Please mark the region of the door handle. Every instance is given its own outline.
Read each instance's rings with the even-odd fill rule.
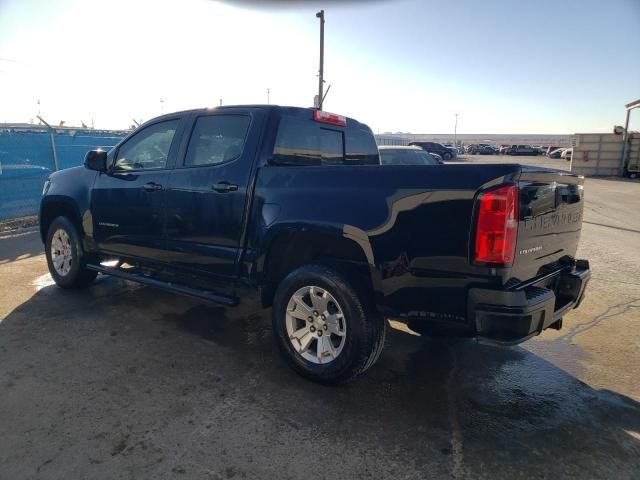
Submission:
[[[162,185],[155,182],[149,182],[143,185],[143,189],[148,192],[160,191],[164,189]]]
[[[228,192],[237,191],[238,189],[238,185],[229,183],[230,182],[221,182],[212,186],[212,189],[218,192],[225,193],[223,192]]]

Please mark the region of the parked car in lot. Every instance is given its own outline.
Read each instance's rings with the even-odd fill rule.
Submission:
[[[546,151],[546,150],[544,147],[540,146],[533,146],[532,148],[536,151],[536,155],[544,155]]]
[[[485,143],[481,143],[478,147],[477,151],[478,155],[495,155],[496,153],[496,149],[491,145]]]
[[[433,153],[426,152],[429,153],[439,164],[443,164],[444,162],[443,158],[438,154],[434,153]]]
[[[39,217],[48,268],[56,284],[67,289],[86,287],[101,273],[231,306],[242,303],[272,307],[273,336],[287,363],[304,376],[323,383],[344,383],[368,369],[377,360],[385,340],[386,317],[405,320],[418,332],[468,336],[494,344],[515,344],[551,328],[561,328],[563,315],[580,303],[590,276],[588,261],[575,259],[582,219],[584,178],[569,173],[514,164],[452,165],[380,165],[380,155],[370,128],[353,119],[312,109],[271,106],[229,106],[165,114],[144,124],[108,152],[97,150],[87,153],[84,166],[52,173],[45,183]]]
[[[562,152],[566,149],[562,148],[558,148],[548,153],[548,157],[551,158],[557,158],[555,159],[561,158],[561,156]]]
[[[538,150],[528,145],[512,145],[506,150],[506,154],[511,155],[519,155],[538,156]]]
[[[560,147],[556,146],[548,146],[545,151],[545,153],[548,157],[554,151],[558,149],[560,149]]]
[[[568,161],[571,161],[573,152],[573,148],[567,148],[563,150],[560,156],[564,159]]]
[[[457,157],[457,156],[459,152],[457,147],[455,145],[451,144],[443,144],[443,146],[453,152],[454,152],[453,160],[454,159]]]
[[[509,145],[501,145],[498,149],[498,153],[502,155],[506,155],[511,146]]]
[[[487,155],[492,155],[496,153],[495,150],[492,145],[486,144],[475,144],[470,146],[468,150],[468,153],[472,154]]]
[[[432,154],[416,146],[379,146],[380,157],[382,165],[435,165],[443,163],[442,159],[436,154]]]
[[[424,142],[421,141],[417,142],[410,142],[409,145],[412,146],[417,146],[421,148],[430,153],[435,153],[441,156],[443,160],[450,160],[456,157],[457,153],[455,149],[448,148],[441,144],[433,142]]]

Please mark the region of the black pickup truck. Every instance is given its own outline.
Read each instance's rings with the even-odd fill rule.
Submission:
[[[322,383],[344,383],[374,364],[383,347],[387,317],[405,321],[420,333],[468,336],[496,344],[516,344],[549,328],[560,328],[563,314],[580,304],[590,274],[587,261],[574,259],[582,226],[583,178],[569,173],[510,164],[383,166],[370,128],[350,118],[311,109],[258,105],[196,110],[165,115],[147,122],[108,152],[97,150],[87,153],[84,166],[53,173],[45,183],[40,212],[40,229],[50,273],[60,288],[87,287],[99,272],[230,306],[255,298],[272,310],[274,338],[289,364],[300,373]]]

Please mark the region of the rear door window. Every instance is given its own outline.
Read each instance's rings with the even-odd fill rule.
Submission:
[[[190,139],[185,159],[184,166],[189,167],[218,165],[235,160],[241,156],[250,121],[249,116],[237,115],[213,115],[199,117],[196,122]]]

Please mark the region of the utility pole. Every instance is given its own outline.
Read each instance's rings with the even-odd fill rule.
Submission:
[[[160,113],[163,114],[164,109],[164,105],[165,99],[161,97],[159,101],[160,103]]]
[[[271,89],[267,88],[267,104],[270,104],[270,90]]]
[[[321,12],[316,13],[316,17],[320,19],[320,54],[319,77],[318,101],[317,105],[318,109],[322,110],[324,96],[323,91],[323,85],[324,81],[323,77],[324,59],[324,25],[325,21],[324,14],[324,10],[319,11]]]
[[[454,135],[454,146],[457,150],[457,131],[458,115],[460,114],[456,113],[455,112],[455,116]]]

